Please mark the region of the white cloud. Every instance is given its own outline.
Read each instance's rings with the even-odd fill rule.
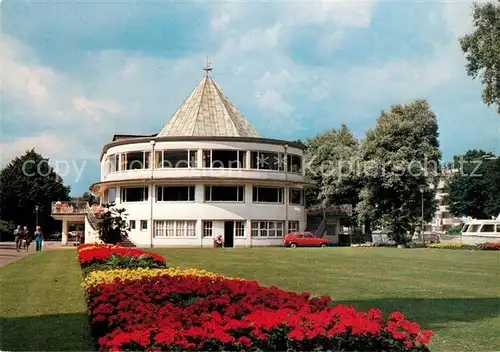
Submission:
[[[212,17],[210,22],[211,26],[214,31],[219,31],[226,30],[229,24],[233,21],[237,19],[241,8],[241,3],[226,3],[220,7]]]
[[[323,0],[312,4],[307,2],[293,3],[286,7],[287,24],[298,26],[299,25],[315,23],[316,24],[324,24],[328,26],[334,25],[344,27],[368,27],[371,22],[371,17],[374,1],[369,0],[361,2],[347,2],[343,0]]]
[[[99,122],[101,116],[103,112],[114,114],[119,113],[121,106],[115,102],[111,101],[93,100],[88,99],[84,97],[73,98],[73,105],[76,109],[84,112],[92,117],[95,122]],[[127,66],[124,70],[128,70]]]
[[[322,101],[329,97],[330,95],[330,93],[328,87],[324,86],[314,86],[311,90],[310,94],[310,98],[314,101]]]
[[[37,135],[26,137],[20,137],[11,141],[8,141],[0,143],[0,154],[1,152],[0,164],[2,167],[10,162],[14,158],[23,154],[28,150],[33,149],[45,157],[48,157],[52,162],[64,160],[70,162],[73,160],[83,159],[93,157],[93,155],[87,151],[85,147],[79,143],[78,139],[74,138],[67,138],[63,135],[52,134],[48,133],[43,133]]]
[[[472,22],[472,8],[473,10],[472,2],[445,2],[443,5],[443,16],[448,29],[456,39],[466,34],[471,32],[473,27]]]
[[[38,106],[42,106],[48,103],[51,98],[49,90],[49,86],[55,82],[57,78],[53,70],[39,65],[35,62],[31,62],[23,59],[33,57],[33,53],[29,47],[18,41],[8,36],[2,35],[2,65],[3,89],[7,94],[6,98],[25,99],[31,104]]]
[[[251,30],[247,32],[242,35],[239,41],[239,50],[243,53],[247,51],[256,50],[262,51],[263,50],[271,50],[275,48],[278,44],[281,34],[282,36],[283,27],[280,22],[276,22],[272,27],[264,28],[256,28]]]
[[[268,90],[263,93],[258,92],[255,94],[257,98],[257,103],[259,107],[264,110],[267,110],[271,112],[283,115],[289,115],[295,108],[291,105],[284,101],[282,95],[274,90]]]

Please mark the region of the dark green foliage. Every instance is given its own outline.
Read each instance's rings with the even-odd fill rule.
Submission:
[[[361,158],[363,165],[363,179],[364,187],[360,195],[361,200],[357,208],[361,219],[377,219],[383,227],[391,232],[391,238],[399,244],[405,244],[411,241],[412,235],[422,219],[421,214],[422,196],[419,186],[426,185],[423,195],[424,211],[424,221],[430,221],[436,209],[435,191],[428,186],[437,184],[439,178],[441,154],[439,150],[437,119],[426,100],[417,100],[404,105],[394,105],[387,111],[382,111],[375,128],[368,131],[360,149]]]
[[[55,222],[50,216],[51,212],[51,202],[59,200],[63,201],[69,199],[70,187],[64,185],[60,176],[54,172],[53,168],[48,163],[49,159],[45,158],[33,149],[28,151],[23,155],[12,160],[0,173],[0,215],[3,220],[10,221],[17,225],[27,225],[32,230],[35,225],[35,206],[40,205],[39,216],[39,223],[45,231],[43,232],[48,232]]]
[[[166,268],[166,265],[157,261],[149,255],[144,255],[137,257],[123,256],[112,254],[109,259],[102,262],[96,261],[86,264],[82,265],[82,269],[85,275],[92,271],[101,270],[126,269],[149,268]]]
[[[15,238],[14,237],[13,233],[15,229],[15,225],[13,222],[9,222],[4,220],[0,220],[0,240],[3,241],[13,240]]]
[[[457,171],[450,179],[446,188],[448,195],[446,200],[449,204],[449,208],[452,213],[457,216],[469,216],[481,219],[489,218],[493,216],[497,216],[500,212],[500,158],[496,158],[493,154],[485,152],[481,150],[469,150],[463,155],[454,156],[454,166]]]
[[[358,141],[351,132],[346,125],[342,125],[338,130],[334,129],[318,134],[317,136],[306,141],[305,162],[306,160],[306,176],[307,180],[316,184],[318,188],[308,189],[306,192],[306,204],[310,208],[320,205],[326,206],[330,205],[351,204],[355,206],[359,199],[359,193],[362,187],[362,179],[359,173],[359,164],[357,163],[358,145]]]
[[[493,1],[488,3],[478,4],[474,4],[473,15],[474,32],[460,39],[460,44],[468,62],[466,66],[467,73],[475,79],[481,75],[484,88],[482,98],[487,105],[496,104],[500,114],[500,1]]]
[[[457,236],[461,235],[461,232],[462,226],[458,227],[455,227],[447,230],[446,233],[448,235],[453,236]]]
[[[97,225],[100,239],[105,243],[112,244],[118,243],[122,241],[123,237],[127,235],[128,225],[124,208],[114,208],[114,204],[104,204],[105,211],[99,214],[97,217],[99,221]]]

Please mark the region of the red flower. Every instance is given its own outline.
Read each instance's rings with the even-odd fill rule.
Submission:
[[[388,320],[384,319],[380,310],[371,308],[367,313],[358,311],[350,306],[338,305],[332,306],[329,297],[312,298],[308,295],[283,291],[276,287],[264,287],[255,282],[217,278],[183,276],[179,277],[162,276],[137,280],[118,281],[93,287],[88,290],[90,312],[93,324],[97,324],[102,335],[97,338],[101,350],[106,351],[114,349],[152,351],[156,349],[164,350],[197,350],[212,349],[219,344],[221,349],[235,350],[269,348],[269,343],[286,345],[292,341],[296,349],[309,349],[322,348],[325,342],[334,344],[332,349],[348,349],[353,338],[357,344],[372,346],[372,339],[377,336],[384,337],[379,341],[388,341],[402,350],[409,349],[415,350],[429,342],[432,332],[422,331],[417,323],[407,321],[400,312],[390,313]],[[390,348],[380,345],[381,350]]]

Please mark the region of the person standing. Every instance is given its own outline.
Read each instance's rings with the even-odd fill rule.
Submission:
[[[36,245],[36,251],[41,251],[42,247],[43,234],[41,230],[40,226],[36,226],[36,230],[34,234],[35,241]]]
[[[27,226],[24,226],[23,231],[23,240],[25,247],[26,251],[28,251],[29,246],[31,242],[31,234],[30,234]]]
[[[16,248],[16,249],[19,253],[21,245],[22,241],[22,230],[20,225],[18,225],[16,229],[14,231],[14,236]]]

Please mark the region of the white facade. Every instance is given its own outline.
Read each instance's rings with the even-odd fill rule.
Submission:
[[[100,196],[103,203],[115,203],[117,208],[125,208],[130,227],[129,238],[135,245],[146,247],[213,247],[214,238],[219,235],[224,239],[226,246],[243,247],[281,245],[283,236],[290,230],[304,230],[306,226],[306,216],[304,208],[304,163],[302,146],[296,143],[262,138],[255,135],[255,130],[222,94],[212,78],[206,76],[159,134],[154,136],[125,136],[105,145],[101,158],[101,180],[90,188],[93,193]]]
[[[450,172],[445,174],[440,180],[436,189],[436,193],[435,198],[437,200],[438,204],[437,208],[431,223],[429,224],[425,224],[425,231],[440,232],[446,232],[447,230],[461,225],[461,219],[452,215],[446,202],[446,198],[447,194],[445,190],[446,183],[449,177],[452,175],[453,171]]]

